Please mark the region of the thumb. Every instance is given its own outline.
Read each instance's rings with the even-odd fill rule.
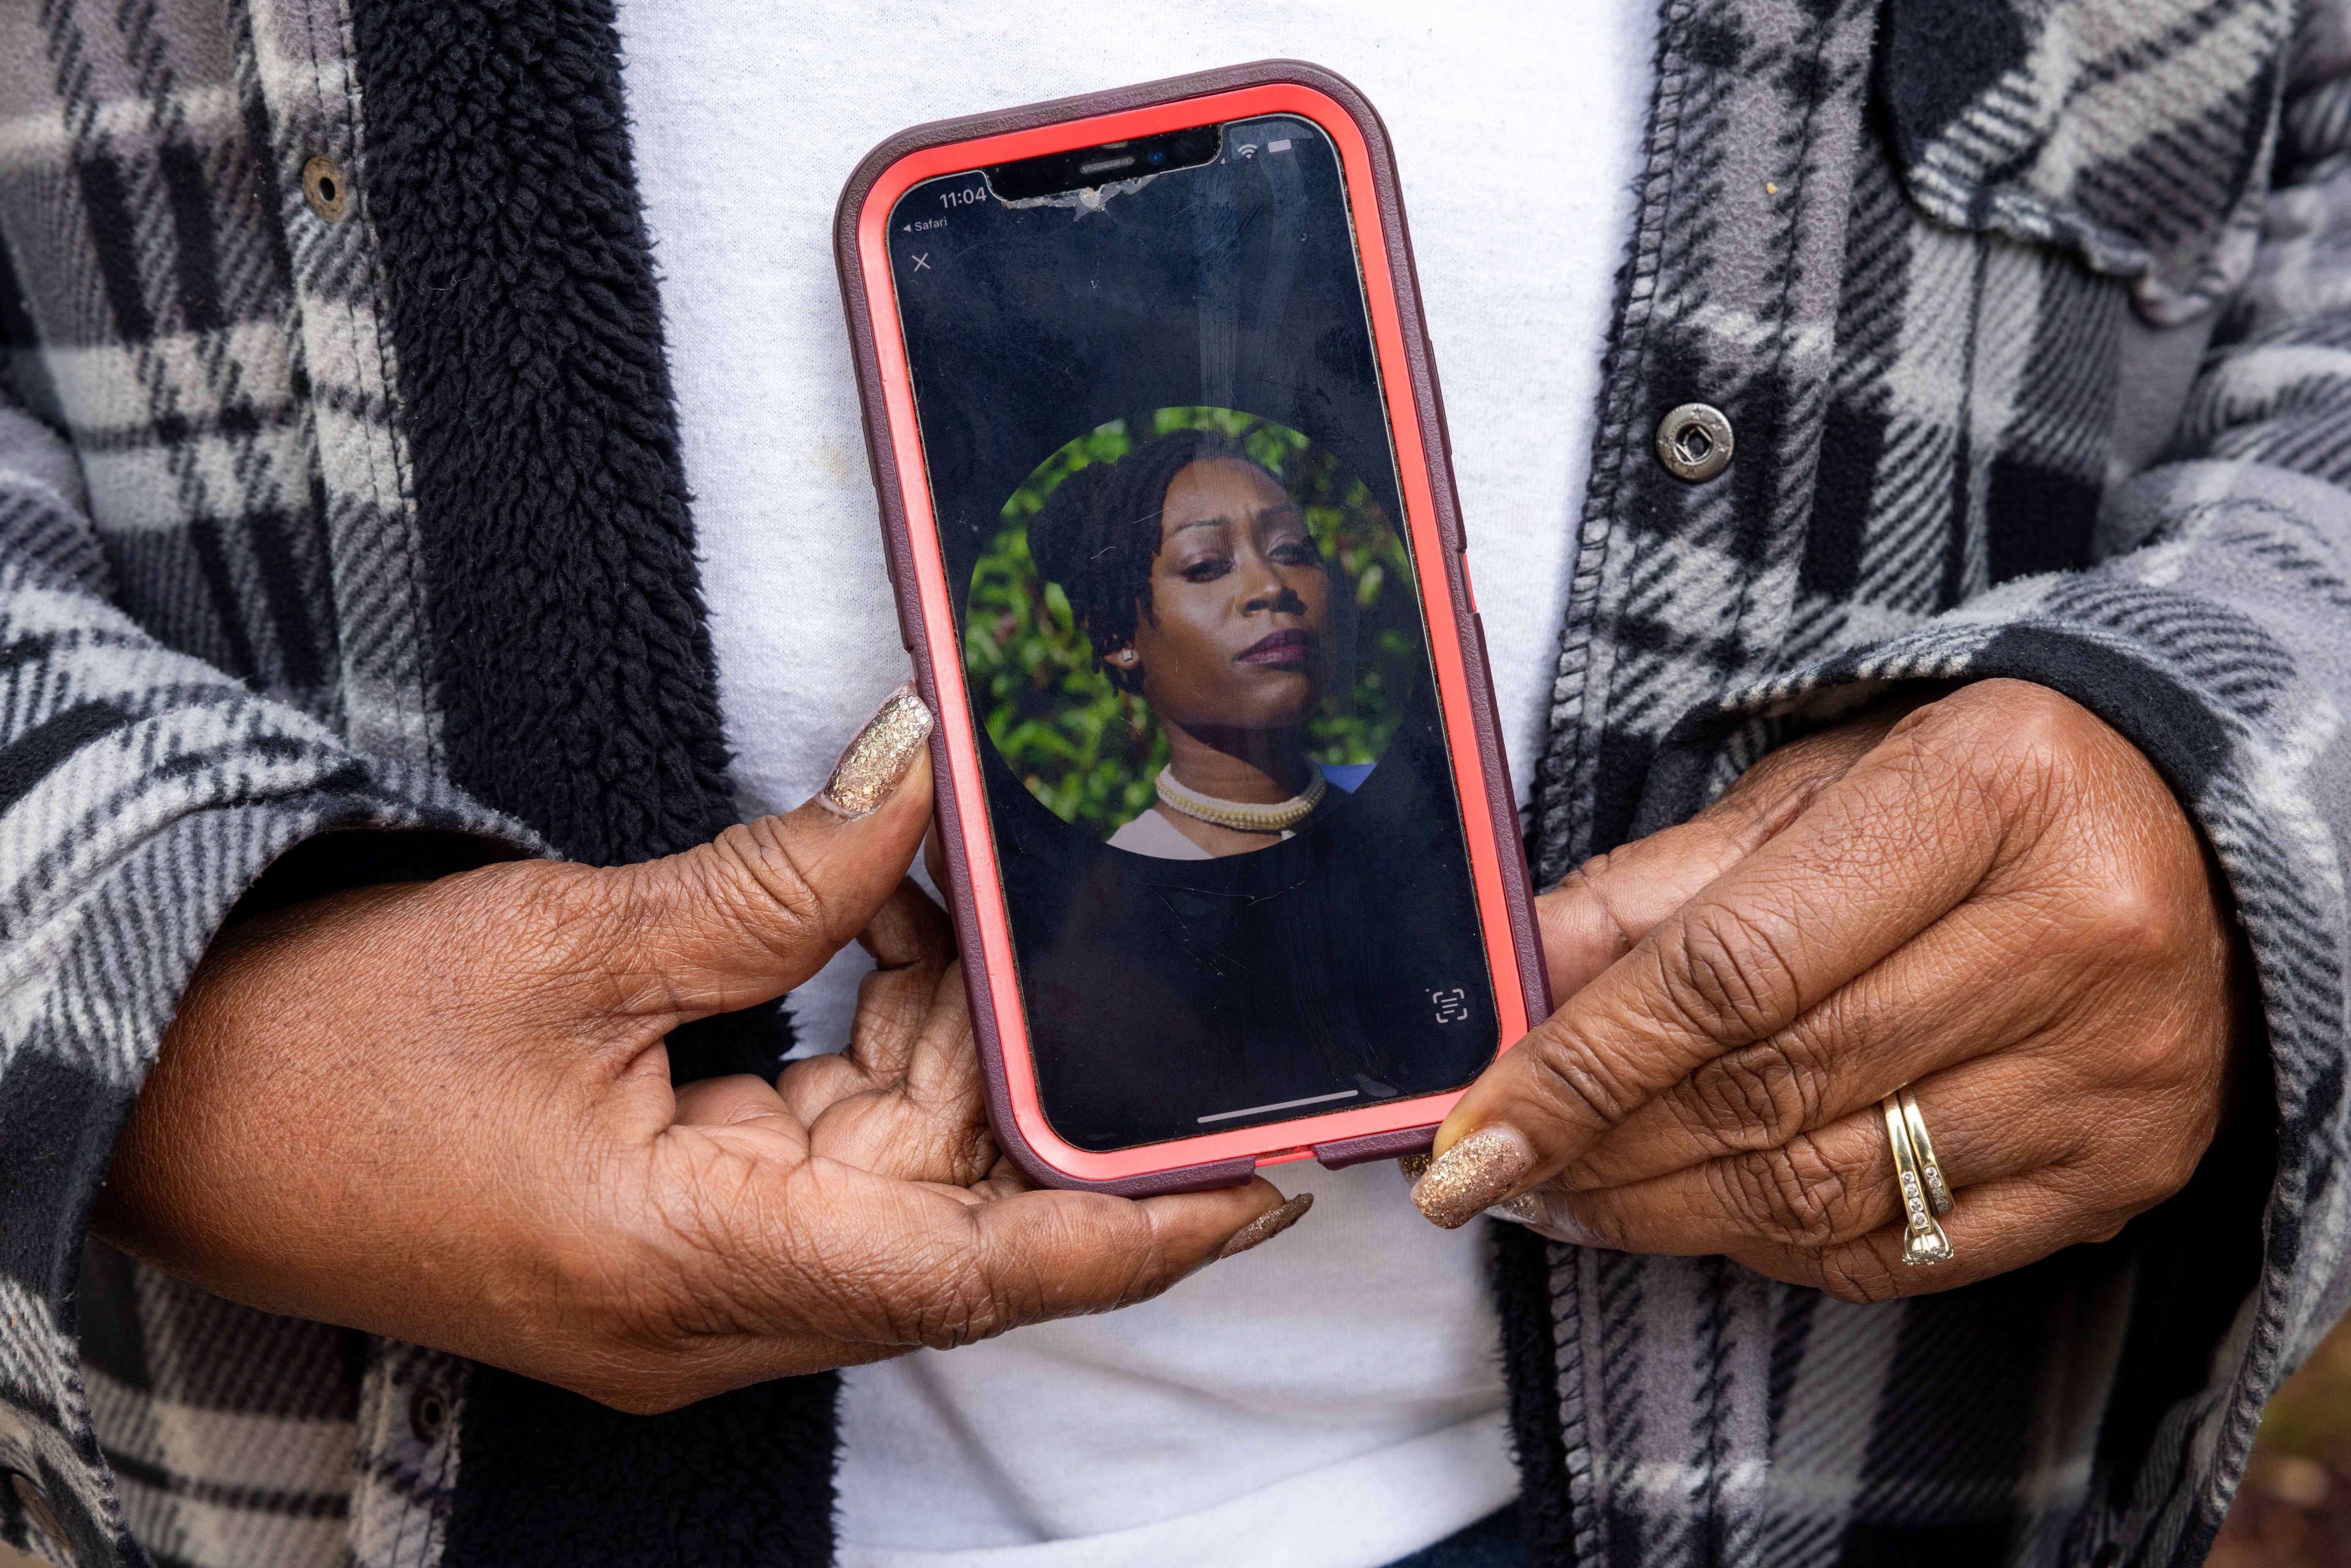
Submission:
[[[1304,1192],[1288,1199],[1261,1176],[1243,1186],[1130,1200],[1093,1193],[1035,1190],[967,1207],[963,1248],[935,1252],[934,1274],[925,1281],[919,1331],[904,1336],[936,1348],[948,1348],[1033,1322],[1113,1311],[1149,1299],[1212,1263],[1235,1257],[1282,1233],[1311,1209],[1314,1197]]]
[[[613,967],[643,1014],[665,1015],[664,1027],[768,1000],[805,982],[866,927],[904,878],[931,820],[930,713],[909,682],[891,695],[849,745],[820,794],[792,812],[728,828],[712,841],[671,857],[616,870],[624,919]]]

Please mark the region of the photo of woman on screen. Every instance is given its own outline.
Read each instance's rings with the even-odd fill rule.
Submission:
[[[1335,450],[1298,430],[1243,410],[1191,404],[1145,409],[1091,427],[1048,453],[1002,505],[999,528],[972,565],[960,628],[974,706],[1003,776],[1078,834],[1120,854],[1192,862],[1247,856],[1312,835],[1370,784],[1427,667],[1411,563],[1382,497]]]
[[[1156,799],[1109,837],[1111,846],[1163,859],[1206,859],[1249,852],[1280,841],[1371,771],[1369,765],[1323,768],[1309,756],[1306,727],[1330,681],[1334,591],[1331,570],[1295,497],[1238,442],[1211,430],[1179,429],[1144,442],[1118,461],[1082,469],[1057,488],[1029,530],[1039,575],[1060,585],[1108,678],[1145,703],[1166,736],[1169,758],[1154,781]]]

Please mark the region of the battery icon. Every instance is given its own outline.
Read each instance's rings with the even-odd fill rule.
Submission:
[[[1264,145],[1268,152],[1284,152],[1290,150],[1292,144],[1290,139],[1270,140]]]

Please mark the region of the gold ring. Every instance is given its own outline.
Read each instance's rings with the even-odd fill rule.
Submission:
[[[1901,1094],[1897,1092],[1881,1101],[1881,1110],[1886,1125],[1906,1225],[1903,1251],[1904,1262],[1913,1267],[1930,1266],[1949,1260],[1954,1251],[1947,1235],[1937,1220],[1926,1186]]]
[[[1949,1215],[1955,1207],[1955,1201],[1938,1162],[1917,1101],[1912,1091],[1907,1086],[1899,1092],[1900,1105],[1932,1211],[1938,1217]]]

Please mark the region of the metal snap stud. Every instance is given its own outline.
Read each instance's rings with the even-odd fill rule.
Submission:
[[[31,1478],[19,1472],[9,1472],[7,1478],[16,1500],[32,1525],[48,1538],[49,1542],[62,1549],[68,1544],[67,1533],[46,1496]]]
[[[419,1441],[429,1445],[437,1440],[445,1430],[450,1417],[450,1406],[446,1396],[436,1388],[428,1385],[418,1388],[411,1399],[410,1413],[412,1430]]]
[[[348,212],[349,186],[342,171],[330,160],[323,156],[314,156],[306,162],[302,171],[302,183],[306,202],[319,218],[329,224],[340,223]]]
[[[1733,452],[1733,435],[1729,422],[1719,409],[1705,403],[1687,403],[1673,409],[1659,424],[1656,439],[1656,451],[1665,466],[1678,478],[1693,483],[1704,482],[1719,475],[1729,464]]]

